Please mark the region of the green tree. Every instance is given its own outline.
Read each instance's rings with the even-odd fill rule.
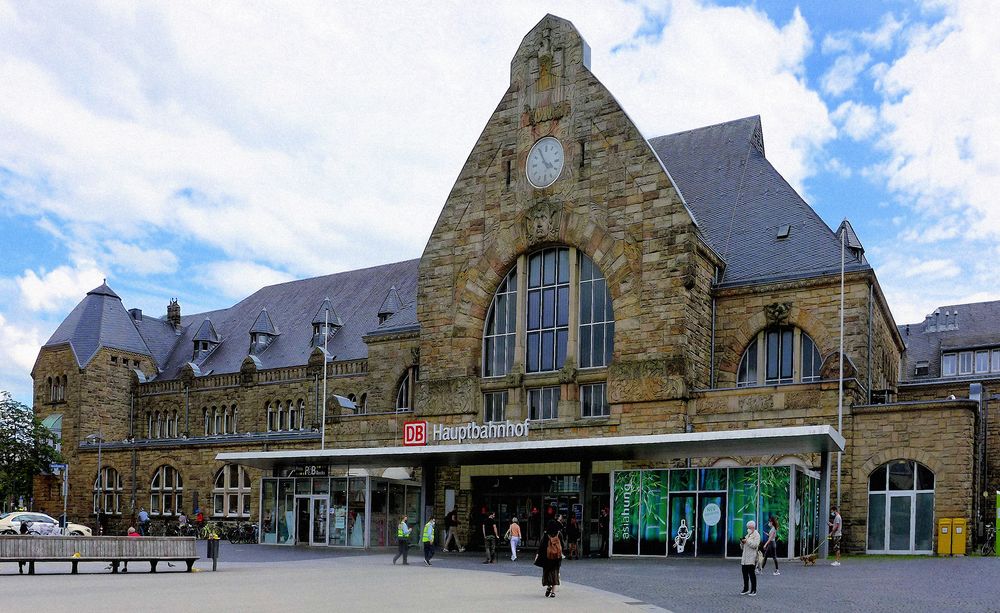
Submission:
[[[35,415],[31,408],[13,399],[8,391],[0,391],[0,500],[14,504],[19,496],[30,497],[32,490],[32,482],[35,475],[48,471],[51,462],[61,462],[61,456],[55,447],[56,437]]]

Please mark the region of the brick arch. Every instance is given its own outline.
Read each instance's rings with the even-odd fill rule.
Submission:
[[[529,243],[522,219],[498,231],[490,245],[480,257],[470,262],[457,276],[454,289],[456,309],[455,320],[456,330],[463,330],[465,336],[481,337],[487,314],[497,289],[516,262],[518,257],[546,247],[559,246],[574,247],[592,259],[606,277],[616,321],[638,316],[637,284],[642,249],[629,247],[629,242],[615,238],[605,226],[583,215],[571,213],[563,209],[557,235],[550,241]]]
[[[922,449],[901,446],[887,448],[873,454],[860,468],[861,476],[866,482],[873,470],[878,467],[895,460],[914,460],[924,465],[934,473],[936,478],[940,473],[942,467],[939,462]]]
[[[833,332],[828,330],[821,320],[808,311],[793,305],[789,312],[785,325],[795,326],[810,336],[817,347],[824,360],[838,349],[837,337]],[[736,370],[745,349],[760,331],[768,327],[768,321],[763,308],[748,318],[739,326],[727,347],[721,363],[726,365],[727,370],[731,369],[735,381]]]

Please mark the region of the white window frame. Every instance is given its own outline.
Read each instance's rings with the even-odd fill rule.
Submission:
[[[975,352],[974,363],[974,369],[976,374],[987,373],[990,371],[990,354],[989,350],[978,350]],[[982,357],[982,368],[980,363]]]
[[[610,405],[607,399],[607,386],[605,382],[593,383],[580,385],[580,414],[582,418],[590,419],[593,418],[607,418],[610,414]],[[596,406],[602,411],[598,413],[594,409],[594,398],[600,398],[600,405]],[[587,405],[589,397],[591,408],[588,415]]]
[[[216,473],[213,483],[212,512],[214,517],[235,518],[247,518],[250,514],[250,498],[252,486],[252,480],[245,468],[239,465],[227,464]],[[232,468],[237,468],[237,483],[232,483]],[[235,509],[232,508],[232,497],[235,497]]]
[[[1000,372],[1000,349],[993,349],[991,353],[991,372]]]
[[[506,409],[508,397],[508,393],[505,389],[501,391],[486,392],[483,394],[484,404],[484,423],[499,422],[503,422],[506,418]]]
[[[974,359],[974,355],[972,351],[963,351],[959,353],[958,366],[959,375],[966,375],[973,374]]]
[[[958,355],[955,353],[946,353],[942,355],[941,364],[941,376],[944,377],[957,376],[958,372]]]
[[[559,386],[529,388],[527,391],[529,419],[532,421],[540,421],[553,420],[558,418],[558,407],[560,399],[561,391]]]

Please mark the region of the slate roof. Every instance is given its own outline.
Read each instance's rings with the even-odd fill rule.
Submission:
[[[926,316],[923,322],[900,325],[898,329],[906,345],[903,380],[907,382],[916,382],[940,377],[940,356],[943,351],[991,347],[1000,348],[1000,301],[985,302],[943,306]],[[928,375],[919,376],[914,375],[917,362],[928,361]]]
[[[199,327],[193,338],[194,341],[206,341],[212,343],[218,343],[220,339],[210,318],[206,318]]]
[[[710,126],[654,138],[649,141],[676,184],[705,239],[726,263],[721,285],[742,285],[782,279],[807,277],[840,272],[840,239],[784,179],[765,157],[761,123],[758,115]],[[863,256],[856,260],[849,252],[846,270],[870,268]],[[790,231],[787,238],[777,239],[778,228],[789,224]]]
[[[271,320],[268,314],[266,307],[263,307],[251,327],[249,331],[250,334],[261,333],[276,336],[278,332]]]
[[[401,310],[403,306],[403,301],[394,285],[388,291],[379,309],[378,314],[381,315],[389,315],[394,314]]]
[[[48,347],[57,345],[68,344],[72,349],[80,367],[86,366],[101,347],[119,349],[145,355],[153,355],[140,334],[132,318],[124,307],[120,298],[105,282],[100,286],[88,292],[84,299],[75,307],[43,346]]]
[[[249,332],[264,308],[274,329],[281,332],[263,353],[257,355],[264,369],[306,364],[313,348],[312,324],[317,307],[328,297],[344,326],[329,337],[328,351],[339,360],[367,358],[367,347],[361,338],[379,326],[378,311],[385,295],[393,285],[405,302],[415,302],[419,259],[406,261],[263,287],[228,309],[182,316],[182,331],[168,357],[160,363],[161,379],[176,379],[184,364],[191,360],[195,330],[207,317],[211,320],[221,340],[219,346],[199,364],[202,372],[238,372],[243,360],[247,357],[250,343]]]
[[[414,301],[403,306],[376,329],[370,333],[373,336],[419,330],[419,324],[416,313],[416,302]]]
[[[331,326],[342,327],[343,323],[333,306],[329,298],[324,298],[312,320],[311,324],[318,325],[328,324]]]

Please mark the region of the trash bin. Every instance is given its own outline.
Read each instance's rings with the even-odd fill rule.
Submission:
[[[206,556],[212,560],[212,569],[214,572],[217,568],[217,564],[219,556],[221,540],[216,538],[215,539],[206,539],[207,552]]]
[[[940,518],[938,525],[938,540],[937,555],[950,555],[952,547],[952,519],[948,518]]]
[[[966,535],[967,520],[964,518],[954,518],[952,521],[952,533],[951,554],[964,556],[966,553]]]

